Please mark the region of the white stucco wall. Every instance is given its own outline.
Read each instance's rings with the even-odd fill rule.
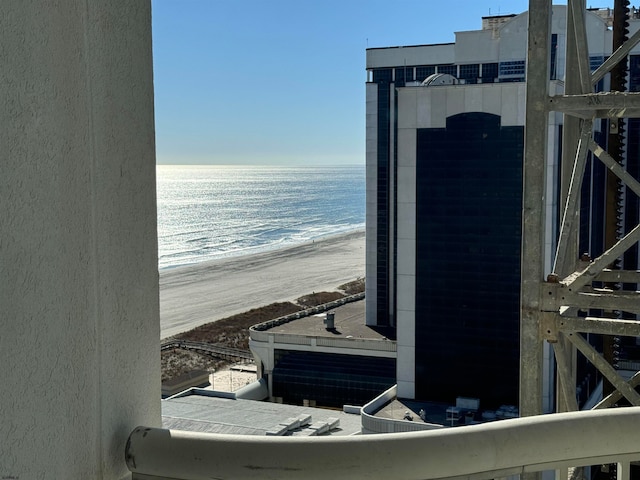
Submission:
[[[398,129],[433,128],[446,128],[446,118],[465,112],[484,112],[501,116],[501,126],[523,125],[525,116],[524,102],[526,87],[525,82],[513,83],[462,85],[426,87],[407,87],[399,89],[399,108]],[[399,140],[398,145],[398,164],[401,165]]]
[[[489,63],[496,62],[498,58],[499,42],[494,37],[493,30],[475,30],[469,31],[456,32],[455,55],[455,62],[460,64],[471,63]]]
[[[397,202],[398,219],[397,226],[397,266],[396,270],[397,292],[396,306],[397,310],[397,395],[401,398],[415,398],[415,296],[416,284],[415,271],[416,249],[416,124],[416,93],[429,88],[419,87],[399,89],[397,156],[398,183]]]
[[[452,43],[439,44],[418,46],[406,46],[382,48],[373,48],[367,49],[366,56],[366,69],[374,68],[395,67],[406,65],[426,65],[447,64],[455,62],[455,45]]]
[[[160,425],[159,327],[150,2],[118,0],[108,2],[5,0],[0,4],[0,146],[0,311],[2,363],[0,367],[0,478],[113,479],[129,477],[123,457],[126,439],[135,425]]]

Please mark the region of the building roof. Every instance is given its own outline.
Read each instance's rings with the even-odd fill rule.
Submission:
[[[366,51],[383,50],[411,48],[429,47],[436,46],[444,46],[455,45],[455,42],[443,42],[439,43],[422,44],[408,45],[398,45],[394,46],[374,47],[370,47],[366,48]]]
[[[301,416],[311,416],[311,426],[329,422],[332,419],[339,419],[339,426],[324,435],[336,435],[341,436],[361,433],[361,420],[359,415],[345,413],[341,411],[257,401],[215,397],[195,393],[187,396],[162,400],[162,428],[210,433],[252,435],[266,435],[268,431],[272,431],[280,425]],[[312,428],[299,427],[288,432],[287,436],[310,436]]]
[[[303,335],[336,338],[370,339],[379,340],[388,339],[395,340],[392,328],[372,327],[365,325],[365,303],[362,299],[354,302],[348,303],[331,310],[335,315],[334,319],[335,329],[327,330],[324,321],[326,313],[312,315],[274,326],[265,331],[270,333]]]

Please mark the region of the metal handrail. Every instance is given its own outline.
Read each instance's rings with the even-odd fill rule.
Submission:
[[[237,349],[232,348],[216,344],[183,340],[172,340],[161,343],[161,351],[174,348],[178,348],[190,350],[198,350],[210,354],[241,358],[249,360],[254,360],[254,358],[250,351]]]
[[[478,480],[570,467],[617,463],[619,478],[628,479],[630,462],[640,460],[640,406],[597,411],[575,412],[535,416],[476,425],[417,432],[336,437],[270,437],[210,434],[141,427],[136,428],[130,435],[126,449],[126,460],[134,480],[146,478],[197,480],[208,478],[242,480],[270,478],[319,480],[329,478],[333,480],[374,479],[425,480],[471,478]]]

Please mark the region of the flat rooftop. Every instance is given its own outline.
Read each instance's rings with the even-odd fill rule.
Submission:
[[[498,420],[508,418],[514,418],[518,416],[518,409],[514,406],[504,405],[496,410],[470,410],[460,407],[460,419],[451,421],[448,417],[447,410],[456,404],[396,398],[375,413],[376,417],[394,420],[406,420],[405,415],[407,414],[413,417],[411,421],[441,425],[445,427],[452,427]],[[424,420],[420,417],[420,412],[423,412]]]
[[[396,398],[374,414],[376,417],[394,420],[401,420],[405,419],[405,414],[408,412],[415,422],[428,423],[448,426],[446,419],[446,408],[452,406],[444,403],[429,402],[416,400],[400,399]],[[425,418],[423,421],[419,416],[422,409],[425,413]]]
[[[324,435],[340,436],[361,434],[361,416],[356,414],[348,414],[341,411],[250,400],[234,399],[197,394],[162,400],[162,428],[210,433],[250,435],[263,435],[289,419],[305,415],[311,415],[311,423],[326,422],[333,418],[339,420],[339,426]],[[287,436],[309,436],[307,428],[299,428],[288,432]]]
[[[394,329],[387,327],[370,327],[365,324],[365,300],[358,300],[338,307],[329,311],[334,313],[334,329],[327,330],[324,321],[326,313],[316,314],[293,320],[287,323],[275,326],[263,331],[271,333],[301,335],[324,337],[384,340],[383,339],[395,340],[395,334]]]

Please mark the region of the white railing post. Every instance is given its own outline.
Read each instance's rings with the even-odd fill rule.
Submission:
[[[630,478],[630,462],[628,461],[622,461],[617,463],[617,480],[629,480]]]

